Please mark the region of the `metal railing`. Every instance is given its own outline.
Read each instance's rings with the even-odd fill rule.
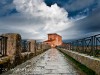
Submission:
[[[69,43],[63,43],[65,44],[60,47],[62,47],[68,49],[66,50],[71,50],[76,51],[82,53],[88,54],[88,55],[100,57],[100,34],[99,34],[92,36],[81,39],[73,41]]]
[[[0,37],[0,57],[8,55],[7,54],[7,37],[1,36]]]

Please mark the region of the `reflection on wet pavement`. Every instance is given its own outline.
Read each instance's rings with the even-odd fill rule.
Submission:
[[[4,74],[2,75],[82,75],[84,74],[80,74],[80,72],[73,67],[65,56],[60,52],[56,49],[49,49],[49,50],[42,54],[35,57],[30,60],[29,60],[26,62],[7,72]]]

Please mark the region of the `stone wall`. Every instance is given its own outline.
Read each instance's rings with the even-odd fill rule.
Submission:
[[[86,66],[94,71],[99,75],[100,75],[100,59],[99,58],[95,58],[90,56],[88,56],[84,54],[82,54],[75,52],[64,49],[59,49],[62,51],[76,60],[82,64]]]
[[[7,37],[7,51],[6,49],[7,53],[6,51],[7,55],[6,53],[7,56],[1,57],[0,60],[0,67],[1,65],[0,69],[0,73],[4,72],[20,64],[33,57],[45,51],[50,48],[48,45],[40,43],[39,44],[35,41],[37,40],[31,40],[33,39],[26,40],[28,43],[28,48],[27,46],[28,50],[26,52],[22,52],[22,39],[20,34],[14,33],[8,33],[6,34],[2,34],[1,36]]]
[[[36,51],[36,40],[31,39],[27,41],[31,42],[30,43],[30,52],[35,53]]]
[[[51,48],[51,46],[47,44],[43,43],[42,44],[42,50],[44,51]]]
[[[20,34],[12,33],[6,33],[8,34],[3,34],[1,35],[7,37],[7,54],[8,56],[17,55],[17,54],[20,55],[21,53],[21,45],[20,40],[21,42],[21,38]]]

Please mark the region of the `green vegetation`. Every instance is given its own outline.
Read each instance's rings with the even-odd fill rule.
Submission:
[[[84,72],[88,75],[97,75],[95,72],[84,65],[80,63],[65,53],[63,52],[59,49],[60,53],[61,52],[71,61]]]

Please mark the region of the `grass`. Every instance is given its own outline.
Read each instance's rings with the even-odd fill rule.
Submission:
[[[95,72],[84,65],[80,63],[76,60],[71,57],[65,53],[63,52],[59,49],[60,53],[61,52],[71,61],[79,68],[81,69],[79,70],[81,70],[88,75],[97,75]]]

